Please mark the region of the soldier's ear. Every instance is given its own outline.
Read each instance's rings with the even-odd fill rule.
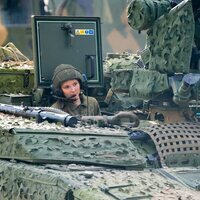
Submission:
[[[54,88],[53,84],[50,85],[51,93],[52,95],[56,97],[63,97],[63,94],[61,90],[56,88]]]

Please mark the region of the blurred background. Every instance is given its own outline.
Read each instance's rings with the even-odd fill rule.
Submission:
[[[130,28],[127,22],[126,11],[127,6],[130,2],[130,0],[0,0],[0,44],[1,46],[5,45],[9,42],[13,42],[18,49],[31,60],[33,56],[32,47],[31,15],[50,15],[69,16],[100,17],[102,25],[101,27],[102,37],[103,59],[106,55],[106,53],[122,53],[124,52],[135,53],[139,50],[143,49],[145,45],[145,33],[140,33]]]

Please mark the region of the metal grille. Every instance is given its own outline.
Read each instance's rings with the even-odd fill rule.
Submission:
[[[180,122],[182,123],[159,124],[148,127],[147,127],[143,130],[148,133],[150,135],[154,142],[161,160],[161,164],[163,165],[165,164],[169,166],[179,166],[188,165],[186,166],[195,165],[199,165],[200,163],[200,124],[193,123],[189,122]]]

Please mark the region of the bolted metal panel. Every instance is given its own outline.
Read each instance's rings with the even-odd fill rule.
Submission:
[[[35,66],[36,80],[36,85],[40,87],[49,87],[51,83],[53,72],[56,67],[61,64],[70,64],[72,65],[81,71],[81,73],[85,74],[88,80],[88,86],[102,86],[103,77],[102,56],[101,41],[100,18],[96,17],[76,17],[54,16],[32,16],[33,41],[33,45]]]
[[[15,128],[11,130],[12,134],[8,134],[0,136],[0,143],[5,145],[0,145],[0,157],[3,158],[22,160],[29,162],[38,163],[78,163],[104,165],[124,167],[139,167],[143,168],[145,164],[145,160],[138,152],[136,148],[129,140],[127,136],[108,135],[94,134],[90,132],[82,134],[80,133],[76,133],[76,130],[72,131],[75,133],[51,131],[32,130],[20,129]]]

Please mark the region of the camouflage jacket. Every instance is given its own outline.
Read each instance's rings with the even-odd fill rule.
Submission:
[[[95,98],[83,95],[82,94],[81,103],[78,107],[76,107],[71,103],[59,100],[54,103],[51,107],[59,109],[64,111],[71,115],[76,116],[92,116],[101,115],[100,112],[100,108],[98,103],[96,99]]]

